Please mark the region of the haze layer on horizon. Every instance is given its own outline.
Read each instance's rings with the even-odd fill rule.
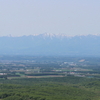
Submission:
[[[100,23],[100,10],[99,12],[100,6],[100,1],[98,0],[0,0],[0,36],[10,36],[8,35],[14,36],[31,35],[45,33],[59,34],[74,35],[80,35],[95,34],[99,34],[100,36],[100,27],[99,29]]]

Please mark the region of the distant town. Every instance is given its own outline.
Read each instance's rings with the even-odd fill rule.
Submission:
[[[61,57],[63,58],[55,57],[31,57],[24,56],[26,57],[17,57],[17,59],[16,59],[12,57],[11,58],[10,60],[6,59],[3,59],[6,57],[1,57],[0,62],[0,78],[8,79],[21,78],[37,78],[54,77],[64,77],[68,76],[85,77],[93,77],[100,78],[99,72],[100,73],[98,69],[100,69],[100,65],[99,58],[85,58],[69,57]]]

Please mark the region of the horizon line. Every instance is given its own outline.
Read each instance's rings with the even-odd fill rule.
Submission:
[[[47,33],[43,33],[41,34],[34,34],[26,35],[14,36],[10,34],[11,35],[7,35],[1,36],[0,37],[20,37],[27,36],[25,37],[32,36],[37,36],[41,35],[45,36],[49,37],[48,36],[52,37],[56,36],[61,37],[69,37],[82,36],[90,36],[88,35],[95,36],[100,36],[100,34],[87,34],[83,35],[83,34],[76,35],[72,35],[60,34]]]

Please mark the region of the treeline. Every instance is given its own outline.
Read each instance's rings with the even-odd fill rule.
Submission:
[[[41,76],[54,75],[62,75],[58,73],[38,73],[36,74],[26,74],[24,75],[33,76]]]

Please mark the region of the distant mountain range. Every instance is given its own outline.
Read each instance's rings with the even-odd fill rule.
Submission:
[[[28,36],[15,37],[11,37],[3,36],[5,37],[0,37],[0,55],[33,55],[56,56],[67,56],[65,55],[72,56],[100,56],[100,36],[95,35],[79,36],[67,37],[69,36],[59,35],[49,34],[45,33],[47,34],[32,35]]]

